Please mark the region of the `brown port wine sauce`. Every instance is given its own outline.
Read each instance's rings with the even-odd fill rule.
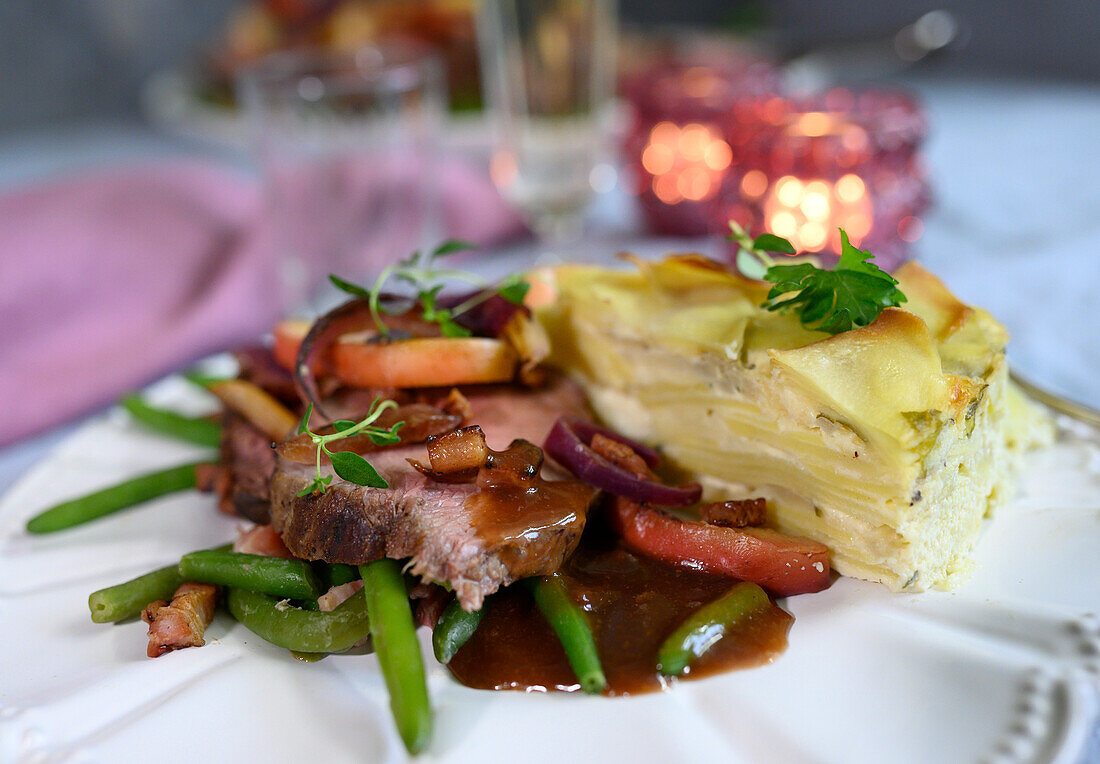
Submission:
[[[626,695],[659,690],[670,682],[656,671],[657,653],[664,639],[691,613],[726,592],[737,580],[653,561],[626,550],[595,516],[591,518],[579,548],[561,570],[574,600],[586,611],[609,685],[608,695]],[[576,691],[580,689],[558,639],[523,586],[513,586],[488,598],[480,627],[448,665],[457,681],[472,688],[535,691]],[[792,616],[773,603],[771,608],[716,644],[682,677],[692,679],[768,663],[785,649]]]

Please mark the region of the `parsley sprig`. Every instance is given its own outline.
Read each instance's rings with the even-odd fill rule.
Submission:
[[[313,412],[313,403],[309,404],[297,428],[297,433],[309,435],[316,448],[316,477],[309,485],[296,495],[303,496],[319,491],[323,494],[332,481],[332,475],[321,476],[321,454],[326,454],[330,459],[335,473],[343,479],[361,486],[380,488],[388,488],[388,483],[367,460],[360,455],[350,451],[330,451],[328,443],[365,433],[375,445],[392,445],[401,441],[397,431],[406,423],[400,420],[387,429],[373,425],[387,409],[398,408],[394,400],[376,398],[365,417],[361,421],[337,420],[332,423],[335,432],[323,436],[309,430],[309,421]]]
[[[460,240],[448,240],[429,252],[414,252],[409,258],[387,266],[380,274],[370,289],[350,282],[330,274],[329,278],[336,287],[354,296],[367,299],[372,316],[381,336],[388,337],[390,332],[382,318],[382,313],[392,313],[381,303],[381,294],[386,284],[392,279],[410,285],[415,291],[414,300],[421,306],[423,320],[439,325],[443,337],[467,337],[473,333],[454,319],[497,294],[515,305],[521,305],[530,285],[519,275],[509,276],[493,286],[479,276],[463,270],[437,267],[436,261],[453,253],[475,249],[476,245]],[[446,307],[439,304],[439,294],[448,281],[463,281],[481,290],[455,307]]]
[[[886,307],[898,306],[908,300],[897,287],[898,281],[871,262],[873,255],[852,245],[845,231],[841,229],[841,256],[833,270],[819,268],[811,263],[777,264],[768,252],[795,254],[795,249],[787,239],[767,233],[753,239],[736,223],[731,221],[729,238],[738,243],[737,266],[744,275],[773,283],[763,307],[773,311],[795,312],[805,328],[836,334],[872,323]]]

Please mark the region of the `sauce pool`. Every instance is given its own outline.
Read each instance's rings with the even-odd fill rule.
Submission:
[[[575,602],[586,611],[612,695],[626,695],[659,690],[670,681],[657,673],[656,665],[659,646],[685,618],[699,608],[728,591],[738,580],[677,567],[642,557],[622,547],[612,535],[591,521],[579,547],[560,571]],[[479,628],[447,666],[458,681],[472,688],[535,691],[576,691],[580,689],[560,643],[524,587],[512,586],[488,598]],[[704,656],[696,661],[683,678],[696,678],[770,662],[785,649],[792,617],[773,603],[770,608],[715,644]]]

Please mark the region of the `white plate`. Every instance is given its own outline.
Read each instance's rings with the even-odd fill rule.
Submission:
[[[1100,541],[1100,434],[1067,424],[1057,446],[1031,457],[1016,500],[989,525],[977,551],[979,565],[973,578],[957,592],[897,595],[863,582],[843,578],[823,593],[789,599],[785,606],[796,616],[787,652],[767,667],[681,684],[671,692],[619,699],[481,692],[461,687],[429,658],[429,686],[436,713],[436,733],[428,758],[452,762],[609,760],[613,761],[988,762],[1076,761],[1082,756],[1096,716],[1100,677],[1100,581],[1095,557]],[[180,761],[400,761],[405,755],[389,718],[386,693],[373,655],[330,656],[318,664],[300,664],[221,614],[208,631],[208,646],[147,660],[144,624],[96,625],[88,619],[87,594],[232,536],[238,521],[217,512],[209,495],[183,494],[54,536],[32,538],[21,531],[25,519],[51,503],[139,472],[201,457],[202,451],[141,432],[117,410],[84,426],[0,501],[0,761]],[[179,380],[168,380],[153,391],[159,401],[199,409],[204,403]]]

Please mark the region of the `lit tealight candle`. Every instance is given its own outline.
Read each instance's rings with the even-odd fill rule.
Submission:
[[[678,125],[668,121],[659,123],[652,128],[641,156],[642,167],[650,175],[652,192],[665,204],[674,205],[684,201],[703,201],[713,198],[720,188],[732,161],[732,150],[715,126],[709,124],[693,123]]]
[[[854,244],[859,244],[871,231],[873,224],[873,209],[864,181],[855,174],[845,174],[834,183],[823,179],[801,180],[791,175],[781,176],[771,187],[764,201],[764,218],[767,230],[789,239],[798,251],[819,252],[828,246],[836,252],[840,246],[838,228],[844,228]]]

